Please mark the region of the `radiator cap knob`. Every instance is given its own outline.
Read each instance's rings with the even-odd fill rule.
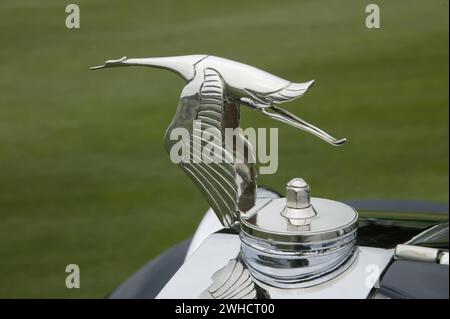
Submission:
[[[312,220],[317,214],[314,208],[311,204],[310,199],[310,187],[303,179],[299,178],[295,178],[287,183],[286,194],[286,206],[281,215],[286,218],[288,222],[292,225],[299,226],[306,226],[310,224]]]

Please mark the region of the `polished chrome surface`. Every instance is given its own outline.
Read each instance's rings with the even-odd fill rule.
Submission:
[[[121,59],[113,60],[107,60],[104,65],[92,67],[89,69],[94,70],[111,67],[134,66],[147,66],[151,67],[164,69],[169,70],[176,73],[180,76],[187,81],[191,81],[195,75],[195,70],[193,66],[197,63],[208,56],[204,55],[187,55],[185,56],[166,57],[148,58],[130,59],[126,57],[122,57]]]
[[[261,200],[249,212],[241,215],[241,252],[242,258],[253,276],[260,281],[272,286],[286,288],[296,288],[314,286],[321,282],[327,281],[343,272],[351,266],[357,256],[357,250],[355,246],[357,221],[358,215],[354,209],[342,203],[324,199],[310,198],[310,192],[308,184],[302,179],[297,178],[290,181],[287,186],[287,198]]]
[[[281,215],[286,218],[289,223],[296,226],[304,226],[309,225],[313,217],[315,217],[317,214],[314,208],[310,202],[310,187],[303,179],[299,178],[294,178],[287,184],[286,193],[286,206]]]
[[[231,259],[226,266],[214,273],[212,276],[213,283],[200,295],[200,299],[257,299],[257,290],[254,282],[244,264],[239,261],[239,259]]]
[[[301,226],[295,226],[288,223],[282,214],[286,206],[286,198],[274,199],[264,199],[260,201],[250,210],[241,216],[241,229],[246,235],[260,239],[266,240],[271,247],[285,248],[294,245],[302,246],[339,239],[356,232],[358,215],[356,211],[348,205],[335,201],[312,197],[311,203],[317,213],[317,217],[312,219],[310,223],[307,227]]]
[[[165,145],[168,152],[175,142],[170,139],[170,134],[174,129],[182,127],[188,129],[192,136],[194,132],[193,121],[202,120],[200,131],[212,129],[223,137],[225,129],[239,127],[240,103],[249,106],[272,118],[309,132],[334,145],[345,143],[345,139],[338,140],[316,127],[275,105],[294,100],[303,95],[314,82],[300,83],[293,83],[251,66],[223,58],[206,55],[189,55],[184,56],[151,58],[123,58],[116,60],[107,60],[104,65],[90,68],[94,70],[111,67],[128,66],[146,66],[166,69],[174,72],[188,82],[182,91],[177,112],[165,135]],[[238,138],[245,146],[244,155],[234,148],[228,146],[222,138],[221,152],[222,158],[228,157],[244,159],[242,163],[225,163],[206,163],[196,158],[200,163],[180,163],[182,168],[203,193],[219,219],[224,226],[230,226],[239,221],[239,213],[248,211],[255,204],[256,171],[253,159],[252,146],[242,134]],[[189,145],[190,149],[189,158],[199,157],[192,150],[195,143],[203,145],[211,141],[202,140]]]
[[[280,299],[309,299],[313,298],[322,299],[334,299],[349,298],[356,299],[367,298],[376,282],[377,276],[381,274],[391,260],[393,251],[385,249],[365,247],[357,247],[358,252],[352,264],[343,272],[334,277],[310,287],[302,288],[280,289],[263,283],[254,278],[255,286],[263,289],[266,293],[265,298]],[[215,282],[213,278],[215,273],[227,265],[232,260],[238,258],[240,251],[240,241],[238,235],[218,233],[209,236],[185,262],[156,298],[166,298],[195,299],[205,297],[203,293]],[[374,267],[379,270],[379,274],[371,272]]]
[[[310,287],[329,280],[337,276],[348,269],[352,264],[357,256],[357,249],[354,244],[354,237],[350,240],[346,242],[341,242],[342,246],[338,248],[332,249],[324,248],[318,251],[301,252],[297,250],[293,251],[270,250],[262,248],[258,242],[252,242],[241,237],[242,242],[241,247],[241,251],[243,258],[253,277],[266,284],[271,286],[288,289]]]
[[[439,264],[445,265],[449,265],[449,252],[441,252],[439,255]]]
[[[435,248],[424,247],[411,245],[398,244],[395,249],[394,258],[400,260],[407,260],[412,261],[429,262],[434,263],[438,262],[439,250]]]

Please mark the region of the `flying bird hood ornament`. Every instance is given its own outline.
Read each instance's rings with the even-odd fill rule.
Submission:
[[[303,83],[294,83],[254,67],[228,59],[207,55],[188,55],[184,56],[147,58],[126,58],[106,61],[104,65],[92,67],[92,70],[114,67],[129,66],[145,66],[166,69],[174,72],[183,78],[187,83],[182,91],[177,111],[165,135],[165,146],[169,153],[175,142],[170,137],[172,132],[179,127],[186,128],[193,135],[196,130],[202,133],[208,130],[215,130],[219,136],[224,136],[225,129],[239,127],[240,115],[239,105],[245,105],[273,119],[290,125],[308,132],[335,146],[345,143],[346,139],[337,139],[293,114],[279,107],[279,104],[291,101],[302,96],[312,85],[314,81]],[[192,163],[180,162],[182,168],[203,193],[224,227],[238,223],[240,213],[250,210],[255,205],[256,191],[256,171],[254,161],[250,160],[252,156],[252,146],[243,135],[237,137],[247,151],[243,154],[234,146],[231,151],[223,138],[220,146],[224,157],[243,158],[241,163],[226,162],[218,163],[200,160],[194,150],[195,144],[203,145],[211,141],[203,139],[193,141],[189,149],[189,157],[199,160]],[[201,125],[195,129],[192,122],[201,120]]]
[[[152,295],[166,275],[159,270],[175,259],[184,258],[184,262],[158,293],[157,298],[212,298],[216,299],[291,298],[303,299],[316,298],[376,298],[390,291],[411,293],[401,282],[398,289],[392,289],[393,278],[402,270],[396,260],[426,261],[428,266],[434,263],[448,264],[448,256],[441,252],[443,242],[439,239],[439,249],[419,247],[422,238],[441,237],[449,225],[424,226],[425,231],[415,236],[404,245],[398,245],[394,252],[391,248],[392,239],[380,241],[372,235],[387,224],[390,230],[396,225],[390,217],[377,221],[377,216],[363,219],[360,237],[357,242],[358,212],[345,203],[311,196],[310,186],[304,179],[294,178],[286,183],[286,197],[256,186],[256,167],[250,135],[240,130],[240,105],[245,105],[274,119],[311,133],[333,145],[342,145],[346,139],[336,139],[325,132],[283,109],[278,106],[302,96],[314,82],[293,83],[251,66],[219,57],[204,55],[187,56],[109,60],[103,65],[91,69],[125,66],[147,66],[171,70],[188,82],[182,91],[177,111],[164,136],[165,146],[173,162],[178,164],[202,192],[210,205],[186,252],[181,248],[172,249],[146,266],[118,289],[120,298],[127,298],[137,292],[140,298]],[[226,138],[230,129],[234,132],[231,140]],[[410,237],[412,227],[408,225],[407,233]],[[375,285],[381,277],[381,289]],[[372,247],[377,242],[384,243],[379,247]],[[215,219],[214,214],[219,218],[221,225]],[[221,226],[230,227],[225,232]],[[184,159],[178,162],[173,157]]]

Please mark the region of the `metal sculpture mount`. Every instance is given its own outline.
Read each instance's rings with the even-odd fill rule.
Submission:
[[[285,110],[279,107],[280,103],[288,102],[300,97],[310,88],[314,81],[303,83],[294,83],[254,67],[228,59],[207,55],[187,55],[183,56],[148,58],[123,58],[116,60],[107,60],[104,65],[90,68],[94,70],[112,67],[131,66],[145,66],[166,69],[174,72],[183,78],[187,83],[182,91],[177,111],[165,134],[165,147],[169,153],[174,143],[170,138],[171,133],[178,128],[185,128],[193,135],[199,131],[201,137],[207,131],[217,135],[221,141],[219,147],[223,158],[240,158],[244,161],[205,162],[199,159],[194,150],[196,146],[202,146],[211,141],[204,139],[192,139],[188,146],[189,156],[195,161],[179,163],[181,167],[205,196],[223,226],[229,227],[239,222],[241,213],[245,213],[254,207],[256,196],[256,176],[255,161],[251,161],[252,146],[243,135],[238,136],[239,141],[230,147],[223,138],[226,128],[236,128],[240,126],[240,105],[245,105],[273,119],[306,131],[335,146],[345,143],[346,139],[336,139],[327,133]],[[234,147],[241,142],[245,147],[245,152],[241,155],[241,150]],[[201,119],[201,125],[197,128],[192,123]]]

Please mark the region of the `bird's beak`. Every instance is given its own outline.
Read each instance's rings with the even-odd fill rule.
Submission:
[[[272,106],[264,108],[257,109],[273,119],[277,120],[308,132],[315,135],[325,141],[332,145],[336,146],[340,146],[346,142],[346,138],[341,139],[337,139],[320,129],[287,111],[275,106]],[[267,110],[270,109],[271,111]]]
[[[128,65],[124,62],[127,61],[127,57],[125,56],[120,59],[114,60],[107,60],[103,65],[91,67],[90,70],[95,70],[110,67],[121,66]]]

